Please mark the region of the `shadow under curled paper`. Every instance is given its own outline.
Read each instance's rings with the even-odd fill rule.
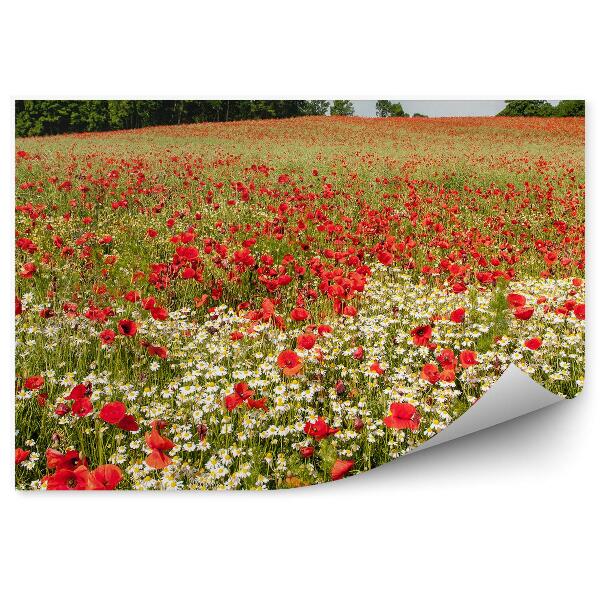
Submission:
[[[555,108],[540,101],[510,101],[506,115],[477,118],[408,118],[398,102],[376,101],[380,118],[353,118],[351,101],[336,101],[326,116],[328,101],[95,101],[17,101],[15,220],[15,484],[19,490],[267,490],[315,485],[358,474],[409,454],[577,395],[582,390],[585,364],[585,127],[582,102],[572,101]]]
[[[434,437],[417,447],[414,452],[420,451],[487,428],[549,406],[563,399],[547,390],[542,386],[534,381],[519,368],[511,364],[493,386],[468,410]]]

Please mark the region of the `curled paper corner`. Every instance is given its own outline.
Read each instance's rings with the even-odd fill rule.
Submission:
[[[462,415],[448,426],[426,442],[417,447],[414,452],[420,451],[519,417],[525,414],[544,408],[564,399],[550,392],[534,381],[517,366],[511,363],[501,376],[479,400]]]

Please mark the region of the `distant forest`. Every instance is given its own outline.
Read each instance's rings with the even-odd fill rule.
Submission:
[[[308,115],[326,115],[330,109],[329,101],[281,100],[18,100],[15,105],[17,137],[49,135],[65,133],[104,131],[139,128],[155,125],[172,125],[189,123],[231,121],[254,119],[284,118]]]
[[[253,119],[271,119],[313,115],[341,115],[350,116],[354,114],[354,108],[350,100],[335,100],[331,103],[326,100],[16,100],[15,105],[16,137],[52,135],[65,133],[89,132],[139,128],[155,125],[172,125],[189,123],[233,121]],[[506,106],[497,116],[585,116],[585,104],[583,100],[562,100],[556,107],[543,100],[508,100]],[[379,99],[376,104],[377,117],[408,116],[403,110],[401,104]],[[412,116],[427,116],[416,113]]]

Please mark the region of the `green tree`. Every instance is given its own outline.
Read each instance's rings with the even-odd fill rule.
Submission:
[[[545,100],[507,100],[505,108],[496,116],[533,116],[546,117],[553,116],[554,112],[554,108],[550,103]]]
[[[209,118],[205,120],[221,120],[230,121],[235,120],[258,119],[286,118],[303,115],[305,101],[301,100],[225,100],[223,101],[217,101],[219,104],[218,110],[220,115],[215,119]],[[214,106],[215,101],[200,101],[205,103],[212,103]]]
[[[412,115],[412,117],[427,118],[428,118],[428,115],[423,114],[416,112]]]
[[[30,135],[51,135],[73,131],[71,124],[73,114],[76,109],[72,101],[54,100],[46,101],[24,101],[30,112],[30,115],[33,119]]]
[[[289,118],[303,115],[305,110],[306,100],[280,100],[278,101],[273,101],[275,105],[276,118]]]
[[[376,105],[376,113],[377,117],[383,117],[383,118],[391,116],[391,109],[392,105],[391,101],[387,100],[377,100]]]
[[[320,116],[326,115],[330,107],[330,103],[326,100],[309,100],[304,102],[303,111],[303,115]]]
[[[76,101],[72,102],[71,113],[71,131],[84,131],[89,132],[107,130],[109,127],[109,120],[108,101],[102,100],[95,100],[91,101],[79,102]]]
[[[379,117],[401,117],[408,116],[404,111],[402,105],[399,103],[394,103],[388,100],[378,100],[376,103],[376,115]]]
[[[130,121],[129,117],[131,110],[131,101],[123,100],[108,100],[109,125],[109,129],[124,129],[130,127]]]
[[[354,115],[354,107],[351,101],[347,100],[334,100],[330,108],[330,115],[335,116],[350,116]]]
[[[562,100],[557,105],[554,110],[556,116],[563,117],[585,117],[585,100]]]

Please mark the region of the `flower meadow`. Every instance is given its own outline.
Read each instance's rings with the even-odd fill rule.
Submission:
[[[439,432],[476,402],[512,362],[553,393],[573,398],[583,386],[585,309],[584,256],[584,121],[580,118],[308,118],[214,123],[16,140],[15,325],[16,487],[25,490],[278,489],[338,480],[369,469],[407,453]]]

